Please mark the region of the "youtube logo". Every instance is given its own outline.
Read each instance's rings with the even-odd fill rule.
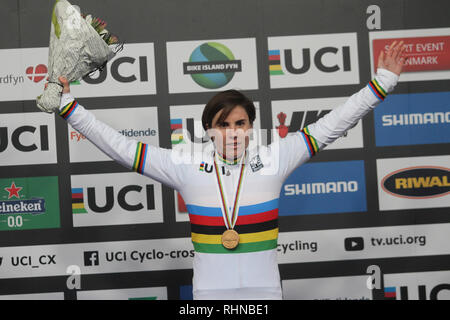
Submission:
[[[346,238],[344,242],[346,252],[347,251],[360,251],[364,249],[364,239],[361,237],[349,237],[351,238]]]

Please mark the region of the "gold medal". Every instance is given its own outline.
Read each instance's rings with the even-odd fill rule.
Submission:
[[[234,201],[233,209],[231,213],[228,210],[225,192],[223,190],[223,182],[220,177],[220,175],[216,161],[216,154],[214,154],[214,167],[216,175],[217,180],[218,192],[220,197],[220,201],[222,205],[222,212],[225,224],[227,230],[222,234],[221,239],[222,244],[225,248],[230,250],[235,249],[238,245],[240,240],[239,235],[233,228],[237,220],[239,207],[239,197],[242,189],[244,173],[245,173],[245,165],[243,161],[245,157],[245,153],[242,157],[241,162],[241,168]]]
[[[232,229],[227,229],[222,235],[221,239],[223,246],[227,249],[233,249],[237,247],[239,243],[239,235],[236,231]]]

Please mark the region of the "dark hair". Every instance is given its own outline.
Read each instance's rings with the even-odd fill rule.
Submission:
[[[214,96],[210,100],[206,105],[203,111],[202,118],[202,124],[205,131],[212,127],[212,121],[214,117],[219,111],[223,109],[223,111],[219,118],[217,122],[220,123],[224,121],[228,116],[233,109],[237,106],[242,106],[246,111],[251,125],[255,121],[256,115],[255,107],[252,101],[239,91],[235,90],[228,90],[219,93]]]

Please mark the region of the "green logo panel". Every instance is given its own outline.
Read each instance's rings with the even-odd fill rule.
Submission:
[[[60,215],[58,185],[58,177],[31,177],[27,178],[16,178],[0,179],[0,231],[9,230],[22,230],[33,229],[56,228],[60,228]]]

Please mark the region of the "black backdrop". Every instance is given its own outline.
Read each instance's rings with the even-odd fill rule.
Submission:
[[[157,95],[146,95],[79,98],[80,102],[90,109],[120,108],[124,105],[143,106],[157,106],[160,147],[171,148],[169,106],[178,105],[203,104],[214,94],[209,92],[169,94],[168,86],[166,42],[211,39],[256,38],[259,89],[243,91],[251,98],[260,103],[262,128],[272,128],[271,104],[273,100],[350,96],[371,79],[368,29],[365,23],[369,16],[366,12],[368,6],[375,4],[381,8],[381,30],[425,29],[449,27],[450,2],[444,0],[366,1],[356,0],[292,1],[284,0],[208,1],[134,0],[130,1],[108,0],[95,1],[79,0],[71,2],[105,19],[126,43],[154,42]],[[72,222],[70,190],[70,175],[83,174],[125,172],[124,168],[112,162],[70,163],[66,123],[58,117],[56,121],[58,163],[54,164],[0,166],[0,178],[18,177],[58,176],[61,228],[0,232],[0,247],[115,241],[188,237],[190,233],[189,223],[175,221],[174,192],[164,185],[162,194],[164,223],[153,224],[74,228]],[[348,213],[324,215],[307,215],[280,217],[280,232],[311,230],[355,228],[440,223],[450,222],[449,208],[417,209],[407,214],[403,211],[380,213],[378,207],[376,159],[396,157],[413,157],[449,154],[450,144],[427,144],[391,147],[375,147],[373,113],[364,118],[364,149],[328,150],[316,156],[311,162],[339,161],[364,158],[367,195],[367,214],[359,215]],[[336,86],[271,89],[267,63],[268,57],[268,37],[290,35],[307,35],[357,32],[360,84]],[[450,255],[281,264],[280,268],[282,279],[293,279],[360,275],[365,273],[368,265],[377,263],[385,273],[394,273],[450,270]],[[13,0],[0,0],[0,49],[48,47],[50,20],[53,1]],[[83,275],[83,290],[166,286],[168,299],[178,299],[180,295],[179,286],[191,284],[192,270],[166,270],[151,272]],[[66,299],[75,299],[75,292],[66,288],[66,276],[9,279],[0,279],[0,294],[34,293],[63,291]],[[421,93],[446,91],[450,86],[450,79],[443,80],[402,82],[395,88],[395,93]],[[40,112],[33,101],[0,101],[0,115],[23,112]],[[374,298],[382,298],[384,293],[375,291]]]

